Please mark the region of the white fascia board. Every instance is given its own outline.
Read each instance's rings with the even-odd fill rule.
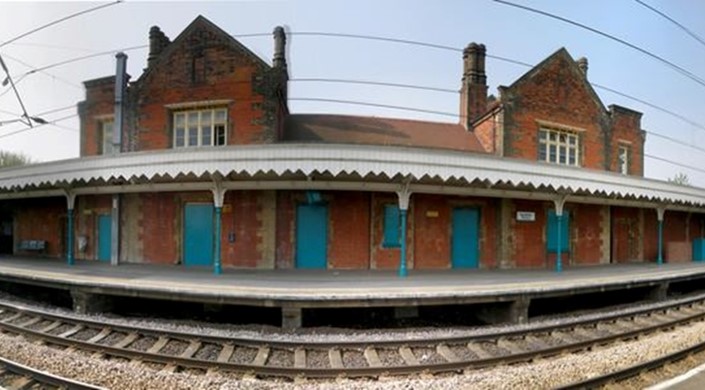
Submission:
[[[519,188],[525,186],[536,188],[545,187],[554,192],[567,193],[584,193],[610,198],[631,198],[653,202],[689,204],[698,206],[705,205],[705,189],[675,185],[670,183],[602,171],[583,169],[475,153],[404,147],[325,144],[280,144],[175,149],[160,151],[129,153],[113,156],[96,156],[9,168],[0,170],[0,190],[21,190],[37,186],[64,187],[99,180],[146,178],[150,180],[160,176],[219,174],[226,176],[232,173],[253,176],[259,173],[273,173],[279,176],[289,172],[311,175],[328,173],[334,177],[343,174],[356,174],[361,177],[385,175],[389,177],[402,176],[417,182],[427,178],[439,179],[443,182],[455,179],[470,182],[477,180],[488,182],[491,186],[499,184]]]

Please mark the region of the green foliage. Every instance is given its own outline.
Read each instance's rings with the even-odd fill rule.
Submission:
[[[668,178],[668,182],[679,185],[688,186],[690,185],[688,176],[685,174],[681,172],[682,173],[678,173],[672,178]]]
[[[32,159],[28,156],[24,154],[15,152],[5,151],[0,150],[0,167],[7,167],[12,166],[25,165],[33,163]]]

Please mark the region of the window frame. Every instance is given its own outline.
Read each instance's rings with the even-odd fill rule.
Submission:
[[[204,107],[176,110],[172,111],[172,148],[176,149],[198,147],[209,147],[226,146],[228,143],[228,107],[217,106],[215,107]],[[209,126],[209,131],[206,138],[206,129]],[[191,138],[194,136],[191,131],[195,131],[195,138]],[[208,144],[204,143],[204,139],[207,139]],[[217,142],[222,138],[222,144]],[[196,115],[194,124],[193,115]],[[196,143],[191,143],[194,139]]]
[[[560,165],[579,167],[583,166],[581,161],[582,155],[581,136],[579,132],[569,130],[540,126],[537,135],[537,160],[543,162]],[[570,162],[573,158],[573,163]]]
[[[115,121],[114,123],[114,118],[106,118],[99,120],[99,128],[101,140],[100,151],[100,155],[110,155],[115,153],[115,147],[113,143],[113,136]],[[108,129],[107,125],[110,124],[109,129]],[[110,146],[107,149],[106,146]]]
[[[630,166],[631,155],[630,146],[628,145],[620,144],[618,145],[617,160],[617,165],[618,163],[617,169],[620,174],[628,175]],[[624,156],[624,158],[621,157]]]

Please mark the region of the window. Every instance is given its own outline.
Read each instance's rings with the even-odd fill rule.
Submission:
[[[382,246],[386,248],[393,248],[400,247],[400,214],[397,205],[389,204],[384,206],[384,236]]]
[[[226,145],[226,135],[227,113],[226,109],[222,108],[212,109],[185,111],[181,111],[174,113],[174,147],[217,146]]]
[[[629,170],[629,146],[619,146],[618,155],[618,169],[621,174],[628,174]]]
[[[102,139],[102,143],[101,154],[107,155],[108,154],[114,154],[115,150],[113,142],[113,132],[114,122],[111,118],[110,120],[105,120],[100,122],[100,130]]]
[[[580,165],[580,145],[579,135],[576,133],[558,130],[541,128],[539,131],[539,148],[538,157],[539,161],[554,163],[565,165],[576,166]]]
[[[549,210],[546,228],[546,248],[548,253],[557,253],[558,249],[557,230],[557,217],[554,210]],[[569,233],[570,235],[569,226],[569,213],[564,210],[561,220],[560,229],[560,248],[562,253],[570,251],[569,244]]]

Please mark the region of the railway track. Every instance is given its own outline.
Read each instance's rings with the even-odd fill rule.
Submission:
[[[5,389],[57,389],[80,390],[105,390],[104,388],[82,383],[68,378],[64,378],[50,373],[32,368],[4,358],[0,358],[0,388]]]
[[[304,378],[371,377],[428,373],[461,372],[468,369],[531,361],[535,359],[584,350],[622,340],[635,339],[643,335],[680,326],[705,319],[705,298],[701,296],[654,308],[631,311],[627,314],[617,314],[556,325],[548,325],[520,330],[507,330],[490,334],[406,340],[344,341],[323,341],[313,342],[261,340],[214,336],[105,323],[9,304],[0,304],[0,327],[2,331],[40,340],[47,344],[94,352],[95,356],[126,359],[161,370],[209,373],[216,370],[266,377]]]

